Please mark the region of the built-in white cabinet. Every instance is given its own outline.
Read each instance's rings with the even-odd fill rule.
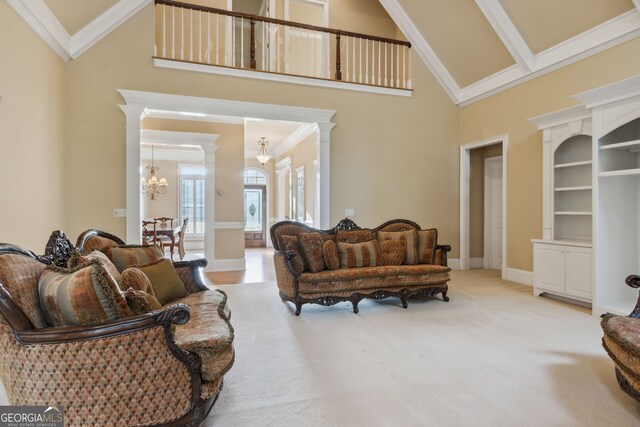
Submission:
[[[550,241],[536,240],[534,244],[534,294],[539,295],[546,292],[586,302],[591,301],[592,287],[592,249],[586,244],[579,246],[573,246],[564,244],[559,241]]]
[[[593,147],[591,110],[578,106],[531,119],[543,132],[543,239],[532,239],[534,256],[533,286],[535,295],[546,293],[558,295],[585,302],[591,302],[592,287],[593,185]]]

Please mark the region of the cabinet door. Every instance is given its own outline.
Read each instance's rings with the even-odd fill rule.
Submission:
[[[539,288],[551,291],[565,293],[565,252],[563,246],[542,244],[534,244],[534,285]]]
[[[592,295],[592,254],[591,248],[570,247],[566,247],[565,255],[566,257],[566,294],[590,300]]]

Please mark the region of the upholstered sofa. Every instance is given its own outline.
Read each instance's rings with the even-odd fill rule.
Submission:
[[[640,296],[634,309],[629,316],[619,316],[611,314],[602,315],[601,325],[604,332],[603,347],[614,362],[616,378],[621,389],[640,402]],[[640,276],[632,275],[627,277],[626,284],[633,288],[640,288]]]
[[[185,286],[188,295],[157,310],[125,318],[84,326],[49,327],[45,322],[39,300],[38,287],[39,277],[50,264],[63,266],[75,250],[101,249],[125,243],[117,237],[97,230],[89,230],[79,237],[76,249],[62,232],[54,232],[47,245],[45,255],[40,256],[28,250],[9,244],[0,244],[0,375],[11,405],[64,405],[65,425],[110,425],[117,426],[140,425],[198,425],[209,413],[223,386],[223,377],[234,362],[233,335],[226,295],[220,291],[209,289],[201,279],[201,268],[206,265],[206,260],[174,262],[175,269]]]
[[[282,302],[292,302],[295,306],[295,314],[300,315],[302,304],[313,303],[327,306],[346,301],[351,302],[354,314],[359,312],[358,305],[363,298],[381,299],[391,297],[399,297],[404,308],[408,307],[408,298],[415,296],[434,296],[441,293],[443,301],[449,301],[447,295],[450,270],[447,266],[447,254],[451,249],[450,245],[437,245],[437,229],[428,229],[432,236],[431,244],[432,258],[425,263],[399,263],[402,265],[380,265],[354,268],[326,268],[320,271],[308,271],[309,260],[303,260],[308,267],[302,267],[300,257],[305,258],[305,249],[302,237],[311,233],[321,233],[323,239],[336,241],[342,232],[370,232],[371,240],[377,240],[384,233],[404,232],[413,230],[420,231],[421,227],[414,222],[400,219],[389,221],[372,229],[359,228],[351,219],[345,219],[329,230],[319,230],[299,222],[289,221],[278,222],[271,227],[270,232],[275,251],[274,260],[277,284]],[[292,236],[296,236],[300,251],[288,245]]]

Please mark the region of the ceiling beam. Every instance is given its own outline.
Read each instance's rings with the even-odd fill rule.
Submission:
[[[421,59],[428,67],[456,105],[460,102],[459,98],[460,90],[459,86],[418,29],[399,3],[398,0],[379,0],[382,5],[398,27],[407,38]]]
[[[531,71],[534,67],[535,58],[532,52],[515,26],[498,0],[475,0],[475,2],[495,31],[498,36],[520,67],[525,72]]]

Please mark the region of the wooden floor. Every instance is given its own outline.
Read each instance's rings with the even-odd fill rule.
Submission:
[[[275,281],[275,273],[273,261],[273,248],[245,248],[246,270],[240,271],[228,271],[205,273],[206,277],[216,285],[248,283],[257,283],[262,282]]]

